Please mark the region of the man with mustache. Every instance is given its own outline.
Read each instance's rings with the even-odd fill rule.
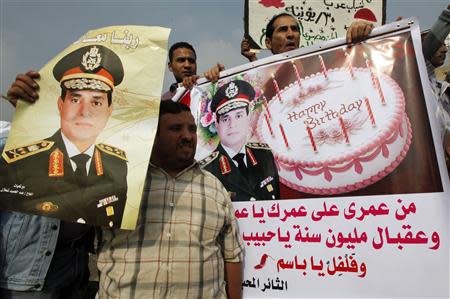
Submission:
[[[266,48],[270,50],[272,54],[279,54],[299,48],[300,42],[300,29],[298,21],[295,17],[287,13],[281,13],[274,16],[268,23],[266,27],[266,35],[265,42]],[[356,42],[365,38],[369,35],[373,28],[373,24],[369,22],[361,20],[356,20],[347,28],[346,39],[347,43]],[[254,61],[258,59],[255,52],[251,51],[248,38],[244,37],[241,43],[241,54],[250,61]]]
[[[251,118],[249,108],[250,102],[254,100],[255,92],[253,88],[248,82],[241,80],[233,80],[219,88],[212,100],[211,109],[216,116],[215,126],[220,142],[214,152],[200,162],[203,167],[215,175],[230,193],[233,201],[266,200],[279,199],[279,177],[272,153],[267,144],[259,143],[247,143],[251,128]]]
[[[112,93],[115,86],[121,83],[123,76],[123,68],[119,57],[112,51],[100,45],[84,46],[64,56],[54,67],[53,74],[61,86],[61,95],[56,102],[60,116],[60,129],[50,137],[16,148],[5,150],[2,155],[6,169],[1,178],[1,186],[11,189],[1,191],[2,203],[13,209],[20,203],[21,212],[44,215],[81,223],[88,223],[114,227],[120,227],[126,200],[127,186],[127,158],[122,150],[102,143],[96,144],[96,139],[105,127],[112,112]],[[19,184],[26,195],[20,195],[12,191],[14,184]]]
[[[134,231],[104,230],[98,265],[101,274],[99,293],[99,298],[189,298],[241,298],[243,246],[239,233],[232,204],[226,190],[217,178],[210,173],[201,169],[198,162],[194,160],[197,142],[197,128],[189,107],[178,102],[162,101],[157,131],[151,156],[136,229]]]

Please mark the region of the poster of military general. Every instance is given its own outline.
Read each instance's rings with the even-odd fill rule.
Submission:
[[[189,103],[198,127],[198,144],[196,156],[203,168],[216,175],[230,193],[246,251],[243,288],[245,298],[312,298],[374,298],[449,297],[449,209],[450,187],[437,119],[434,115],[437,106],[431,93],[421,47],[420,32],[417,20],[411,19],[376,28],[367,41],[348,47],[343,38],[263,59],[223,72],[217,85],[204,81],[179,100]]]
[[[11,131],[0,161],[0,208],[10,210],[46,216],[76,222],[116,228],[133,229],[136,222],[149,159],[157,124],[167,49],[168,29],[156,27],[130,26],[113,26],[89,31],[45,65],[40,71],[40,100],[32,105],[19,101],[13,122]]]

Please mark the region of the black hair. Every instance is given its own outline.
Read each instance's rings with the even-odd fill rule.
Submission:
[[[108,106],[111,106],[112,100],[112,90],[108,90],[110,91],[99,91],[101,92],[105,92],[107,96],[108,104]],[[61,85],[61,98],[63,102],[67,93],[67,91],[68,89],[63,85]],[[71,91],[73,90],[71,89],[70,89]]]
[[[271,19],[266,26],[266,30],[265,32],[266,38],[271,39],[273,35],[274,30],[275,30],[274,26],[274,22],[279,18],[284,16],[288,16],[294,18],[291,14],[287,13],[279,13],[281,14],[274,15]],[[298,29],[299,27],[298,22],[296,22],[297,24]]]
[[[170,47],[169,52],[169,62],[172,62],[173,58],[174,51],[177,49],[181,48],[185,48],[191,50],[194,54],[195,58],[197,57],[196,54],[195,50],[192,45],[186,42],[177,42]]]
[[[178,114],[182,112],[191,112],[190,107],[182,103],[173,101],[171,100],[164,100],[166,101],[161,101],[160,106],[160,116],[170,113],[171,114]]]

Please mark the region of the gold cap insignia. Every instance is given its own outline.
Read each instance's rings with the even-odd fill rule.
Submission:
[[[58,209],[58,205],[56,205],[51,202],[47,201],[47,202],[40,203],[36,205],[37,210],[41,211],[42,212],[47,213],[56,212]]]
[[[82,64],[87,71],[92,71],[96,69],[100,66],[102,59],[102,57],[100,53],[98,48],[94,46],[95,47],[90,48],[90,50],[83,55],[81,64]]]

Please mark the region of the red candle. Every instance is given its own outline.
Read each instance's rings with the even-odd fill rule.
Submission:
[[[322,70],[323,76],[324,74],[325,79],[328,79],[327,70],[325,64],[321,55],[319,55],[320,62]]]
[[[347,130],[345,126],[345,124],[343,119],[340,115],[339,118],[339,120],[340,126],[344,136],[345,140],[346,143],[349,144],[349,138]]]
[[[268,102],[265,96],[263,95],[265,94],[262,95],[263,99],[263,104],[267,113],[269,117],[270,118],[271,118],[271,114],[268,106]]]
[[[373,113],[371,107],[370,103],[367,97],[365,99],[365,103],[369,116],[369,117],[371,121],[372,126],[375,126],[376,125]]]
[[[273,74],[270,76],[272,76],[272,80],[277,94],[279,100],[282,104],[282,99],[280,94],[280,90],[277,82]]]
[[[284,129],[282,125],[283,124],[279,124],[279,127],[283,137],[284,142],[287,148],[289,148],[289,146],[287,138],[285,134]]]
[[[269,131],[272,136],[274,136],[274,134],[272,128],[270,124],[269,118],[267,114],[264,114],[265,116],[266,123],[268,127]]]
[[[299,74],[298,71],[296,64],[295,65],[294,61],[291,61],[292,65],[294,69],[294,70],[297,80],[298,85],[301,87],[301,79]]]
[[[378,77],[375,77],[375,82],[376,88],[380,96],[382,105],[385,105],[386,104],[384,94],[381,88],[381,85],[379,80]]]
[[[312,129],[308,126],[306,126],[307,131],[310,141],[311,145],[313,148],[314,152],[317,152],[317,149],[316,144],[314,140],[313,134],[312,133]]]
[[[349,57],[349,60],[348,69],[352,79],[354,79],[354,77],[355,79],[354,74],[352,66],[352,62],[349,54],[345,52],[345,55],[348,59]]]
[[[373,84],[376,85],[375,78],[374,72],[373,74],[371,67],[371,64],[366,54],[364,52],[364,56],[366,65],[370,72]]]

